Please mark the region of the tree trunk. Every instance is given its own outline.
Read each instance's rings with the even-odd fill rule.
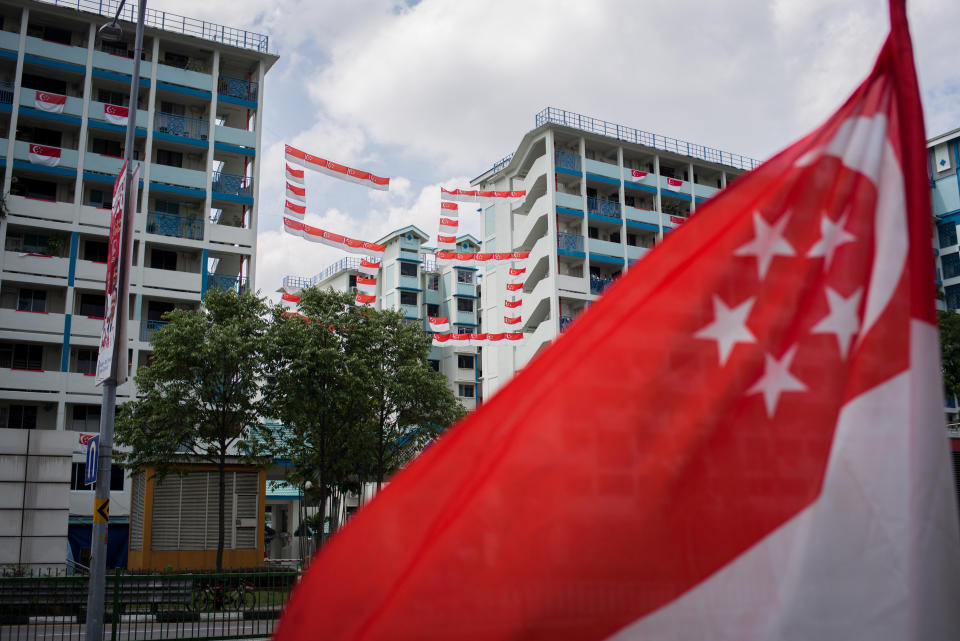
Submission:
[[[377,493],[381,491],[384,474],[385,439],[385,419],[383,407],[381,406],[379,427],[378,434],[377,461],[377,468],[376,472],[377,480]]]
[[[219,522],[218,543],[216,561],[216,570],[221,572],[223,565],[223,556],[225,540],[225,458],[221,453],[218,465],[218,478],[219,486],[218,491],[219,501]]]
[[[321,495],[319,503],[319,509],[318,528],[315,537],[316,541],[315,552],[320,550],[324,543],[324,524],[327,501],[327,494],[325,486],[321,486]]]

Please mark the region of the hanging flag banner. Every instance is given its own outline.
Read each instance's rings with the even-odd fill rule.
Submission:
[[[285,164],[285,177],[287,182],[301,187],[305,186],[305,179],[304,170],[292,168],[289,164]]]
[[[124,162],[114,184],[110,225],[105,285],[105,303],[95,380],[95,384],[100,385],[114,374],[118,386],[128,378],[127,321],[129,310],[124,307],[118,316],[117,307],[120,301],[126,303],[129,299],[129,284],[133,250],[134,220],[138,201],[137,194],[140,166],[136,166],[132,173],[132,186],[127,185],[126,161]],[[127,188],[132,188],[131,201],[134,211],[125,216],[124,207]],[[114,364],[114,351],[117,352],[118,361]],[[115,350],[116,344],[121,347]]]
[[[480,253],[470,253],[437,251],[435,254],[436,260],[439,265],[458,265],[473,266],[478,263],[483,264],[503,264],[512,263],[516,261],[525,261],[529,256],[529,252]]]
[[[439,229],[440,233],[451,234],[456,234],[458,230],[458,220],[449,218],[441,217],[439,223]]]
[[[496,393],[391,478],[388,489],[360,511],[312,561],[284,610],[273,639],[281,641],[366,639],[548,639],[557,641],[714,640],[718,641],[960,639],[960,525],[944,415],[931,243],[931,205],[923,118],[903,0],[891,0],[891,32],[870,75],[822,126],[737,180],[625,274]]]
[[[456,236],[437,235],[437,241],[438,249],[445,250],[454,249],[456,245]]]
[[[66,102],[66,96],[62,95],[45,92],[37,90],[35,91],[34,106],[36,109],[52,113],[63,113]]]
[[[511,299],[505,300],[504,304],[506,308],[515,309],[521,307],[522,303],[522,298],[515,298],[517,299],[509,300]]]
[[[441,201],[441,216],[456,219],[459,215],[459,211],[457,203],[453,202]]]
[[[649,172],[632,169],[630,172],[630,179],[635,182],[637,182],[645,180]]]
[[[363,254],[374,257],[382,258],[386,248],[382,245],[365,241],[356,240],[307,225],[297,220],[284,216],[284,230],[288,233],[304,238],[309,241],[323,244],[357,254]]]
[[[299,303],[302,297],[284,291],[281,296],[281,300],[294,303]]]
[[[111,124],[127,127],[129,116],[129,108],[110,104],[104,104],[104,120]]]
[[[681,180],[667,177],[666,180],[668,186],[673,187],[682,187],[683,183]]]
[[[432,342],[433,346],[441,347],[445,346],[466,347],[481,347],[499,343],[506,341],[513,343],[517,343],[523,340],[523,332],[509,332],[507,333],[479,333],[449,334],[433,333],[433,338]]]
[[[375,303],[376,299],[376,295],[368,295],[357,293],[355,297],[355,303],[359,305],[371,305]]]
[[[442,333],[450,331],[449,317],[428,317],[428,321],[430,330],[435,333]]]
[[[61,148],[47,146],[36,144],[29,144],[29,159],[31,163],[52,167],[58,166],[61,159]]]
[[[445,201],[450,201],[476,203],[481,203],[494,201],[509,202],[517,202],[523,200],[526,195],[526,191],[486,191],[457,189],[449,190],[441,187],[441,199]]]
[[[305,203],[306,201],[305,188],[290,182],[286,182],[285,194],[287,199],[297,202]]]
[[[505,287],[507,291],[516,292],[522,290],[523,284],[522,282],[508,282]]]
[[[369,261],[365,259],[361,259],[360,264],[357,268],[359,272],[372,276],[376,276],[381,266],[380,262],[375,262]]]
[[[375,189],[385,191],[389,189],[389,178],[380,177],[366,171],[362,171],[321,158],[304,152],[289,145],[285,145],[285,157],[287,162],[297,164],[314,171],[343,180]]]
[[[356,285],[357,291],[363,294],[372,296],[376,294],[377,280],[374,278],[370,278],[356,277]]]
[[[686,222],[688,219],[683,217],[675,216],[670,216],[669,219],[672,224],[676,225],[680,225]]]
[[[518,324],[522,322],[522,316],[511,317],[505,316],[504,319],[504,323],[508,325],[514,325]]]
[[[285,200],[285,215],[293,216],[302,221],[305,216],[306,205],[297,203],[297,202],[289,200]]]

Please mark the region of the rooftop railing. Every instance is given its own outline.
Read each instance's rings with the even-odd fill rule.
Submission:
[[[240,99],[256,102],[258,98],[258,83],[249,80],[220,75],[218,79],[218,93],[224,95]]]
[[[552,107],[548,107],[535,116],[536,127],[549,123],[568,127],[662,150],[746,170],[754,169],[761,163],[752,158],[641,130]]]
[[[145,26],[200,38],[236,47],[269,54],[269,37],[263,34],[230,27],[206,21],[148,8],[144,20]],[[120,0],[41,0],[45,3],[93,13],[111,18],[116,14]],[[133,23],[136,23],[136,3],[125,3],[119,19]]]
[[[203,240],[204,224],[203,219],[158,212],[148,212],[146,232],[166,236],[196,240]]]
[[[160,112],[155,114],[155,130],[161,133],[166,133],[170,135],[179,136],[202,140],[207,140],[209,132],[209,121],[204,119]]]
[[[341,271],[353,269],[358,271],[362,259],[358,257],[345,257],[332,264],[313,277],[287,276],[283,278],[282,283],[285,288],[308,288],[332,276]]]

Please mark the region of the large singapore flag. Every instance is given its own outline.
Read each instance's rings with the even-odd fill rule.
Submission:
[[[295,592],[277,631],[277,639],[598,640],[960,640],[960,546],[944,424],[935,317],[930,211],[922,118],[902,0],[892,2],[892,31],[870,76],[823,126],[734,183],[620,279],[567,330],[499,392],[415,460],[319,554]]]

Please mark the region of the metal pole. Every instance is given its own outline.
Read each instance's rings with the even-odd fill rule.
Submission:
[[[115,322],[117,326],[110,376],[103,383],[99,452],[99,462],[94,505],[101,505],[104,499],[109,507],[112,460],[112,447],[116,404],[117,372],[121,351],[129,349],[125,341],[121,344],[120,337],[125,335],[120,328],[127,324],[126,295],[120,295],[117,301]],[[126,134],[124,154],[126,173],[126,187],[124,191],[123,220],[120,238],[120,253],[118,282],[122,283],[128,278],[125,234],[130,225],[134,225],[134,204],[138,194],[138,185],[132,184],[135,135],[146,0],[139,0]],[[86,641],[102,641],[103,633],[108,522],[95,519],[92,528],[90,574],[87,609]]]

